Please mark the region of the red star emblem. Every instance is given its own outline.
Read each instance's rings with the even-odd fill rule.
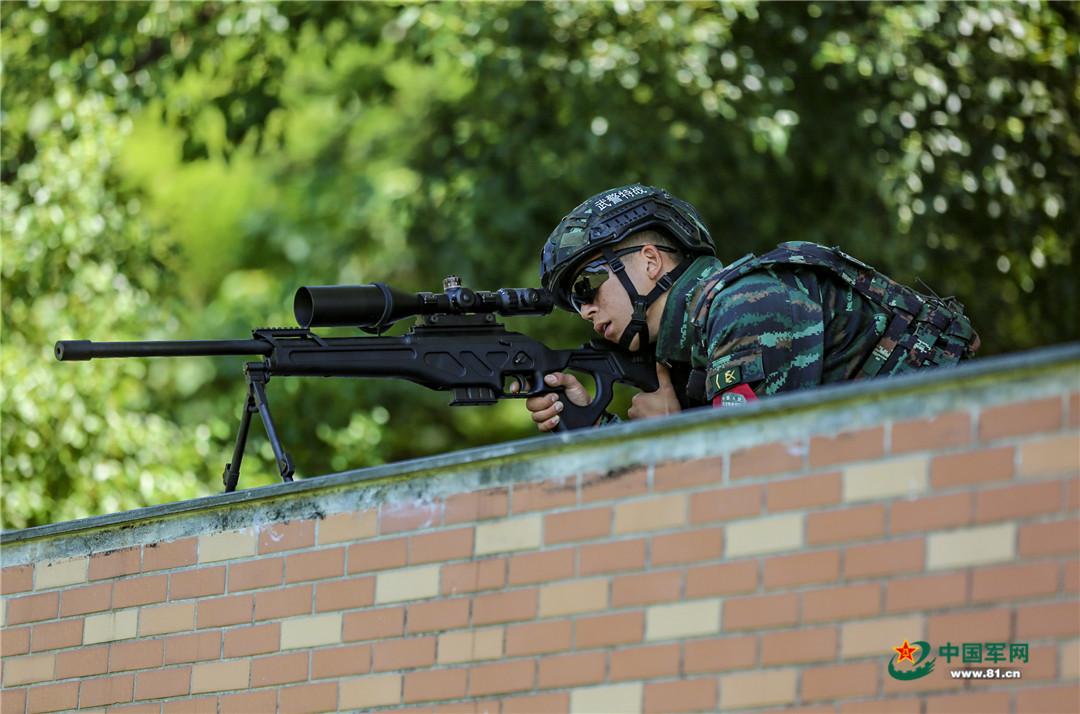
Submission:
[[[902,646],[893,648],[899,655],[897,662],[900,663],[906,659],[911,661],[913,665],[915,661],[912,655],[920,648],[910,646],[906,638],[905,639]]]

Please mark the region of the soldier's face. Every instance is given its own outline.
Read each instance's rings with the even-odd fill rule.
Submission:
[[[606,340],[618,343],[629,322],[633,313],[633,309],[630,297],[620,281],[606,264],[601,263],[576,277],[575,282],[581,288],[574,302],[582,318],[592,323],[594,330]],[[634,257],[624,261],[628,275],[639,290],[641,278]],[[638,348],[639,337],[635,337],[629,349],[634,350]],[[606,272],[606,276],[599,273],[601,269]],[[589,281],[588,287],[580,281]]]

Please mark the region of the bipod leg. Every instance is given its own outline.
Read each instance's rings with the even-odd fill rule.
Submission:
[[[252,414],[258,410],[254,395],[249,387],[248,393],[238,431],[232,459],[225,467],[223,478],[226,493],[234,492],[238,482],[242,460],[249,431]]]
[[[245,369],[250,393],[261,416],[269,440],[275,456],[281,477],[284,482],[293,482],[292,476],[295,470],[291,455],[283,451],[269,408],[265,388],[266,383],[269,378],[265,363],[247,363]]]

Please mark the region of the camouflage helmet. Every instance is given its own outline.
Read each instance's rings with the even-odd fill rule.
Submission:
[[[540,272],[542,286],[552,292],[558,307],[574,312],[569,297],[569,288],[577,269],[595,255],[602,247],[616,244],[633,233],[646,229],[654,229],[671,237],[689,255],[715,255],[714,242],[695,208],[662,189],[640,185],[633,185],[608,190],[591,197],[565,216],[549,237],[543,249]]]

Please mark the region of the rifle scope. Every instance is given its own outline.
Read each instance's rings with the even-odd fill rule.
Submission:
[[[294,299],[294,312],[298,325],[305,328],[316,327],[354,326],[371,331],[378,331],[402,319],[416,315],[496,313],[503,315],[545,315],[552,311],[554,304],[552,296],[548,291],[537,288],[505,288],[493,292],[472,290],[461,286],[457,278],[452,276],[444,282],[445,293],[413,293],[390,287],[382,283],[354,286],[305,286],[298,289]]]

